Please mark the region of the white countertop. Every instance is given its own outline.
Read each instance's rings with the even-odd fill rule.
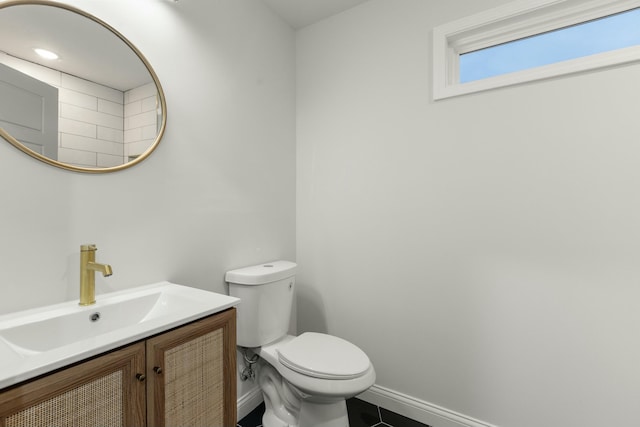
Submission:
[[[0,316],[0,389],[108,351],[146,338],[162,332],[238,305],[241,300],[230,296],[165,282],[160,282],[148,285],[111,293],[98,295],[96,304],[89,306],[79,306],[77,300]],[[94,322],[89,318],[99,312],[100,319]]]

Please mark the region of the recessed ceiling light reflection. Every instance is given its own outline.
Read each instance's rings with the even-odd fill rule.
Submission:
[[[55,53],[45,49],[38,48],[34,48],[34,50],[37,54],[43,58],[50,60],[54,60],[59,58],[59,56]]]

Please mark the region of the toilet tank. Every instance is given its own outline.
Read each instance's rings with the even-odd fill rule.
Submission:
[[[295,276],[296,264],[289,261],[277,261],[230,271],[226,273],[225,278],[229,285],[229,295],[240,298],[241,302],[237,308],[237,345],[245,347],[259,347],[270,343],[286,335],[289,328],[295,284]]]

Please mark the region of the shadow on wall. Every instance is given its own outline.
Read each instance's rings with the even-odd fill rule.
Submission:
[[[328,333],[326,317],[326,312],[322,297],[315,289],[309,287],[299,286],[297,288],[296,308],[297,312],[297,327],[298,333],[307,332],[311,332]]]

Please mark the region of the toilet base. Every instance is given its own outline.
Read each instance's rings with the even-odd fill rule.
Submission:
[[[293,423],[280,419],[272,409],[266,408],[265,413],[262,419],[262,427],[349,427],[349,422],[345,401],[330,404],[316,404],[308,402],[304,402],[301,408],[299,421]]]
[[[258,379],[265,403],[265,412],[262,419],[263,427],[349,427],[346,399],[332,399],[328,401],[317,401],[309,396],[304,396],[282,378],[280,374],[269,364],[263,363],[260,367]]]
[[[302,403],[299,426],[302,427],[349,427],[349,423],[347,411],[346,401],[342,400],[337,402],[325,404],[321,404],[305,401]]]
[[[346,401],[330,404],[315,404],[307,402],[303,403],[300,414],[300,419],[296,422],[290,423],[277,417],[273,410],[266,410],[262,419],[262,427],[349,427],[349,423],[348,416],[346,412]]]

